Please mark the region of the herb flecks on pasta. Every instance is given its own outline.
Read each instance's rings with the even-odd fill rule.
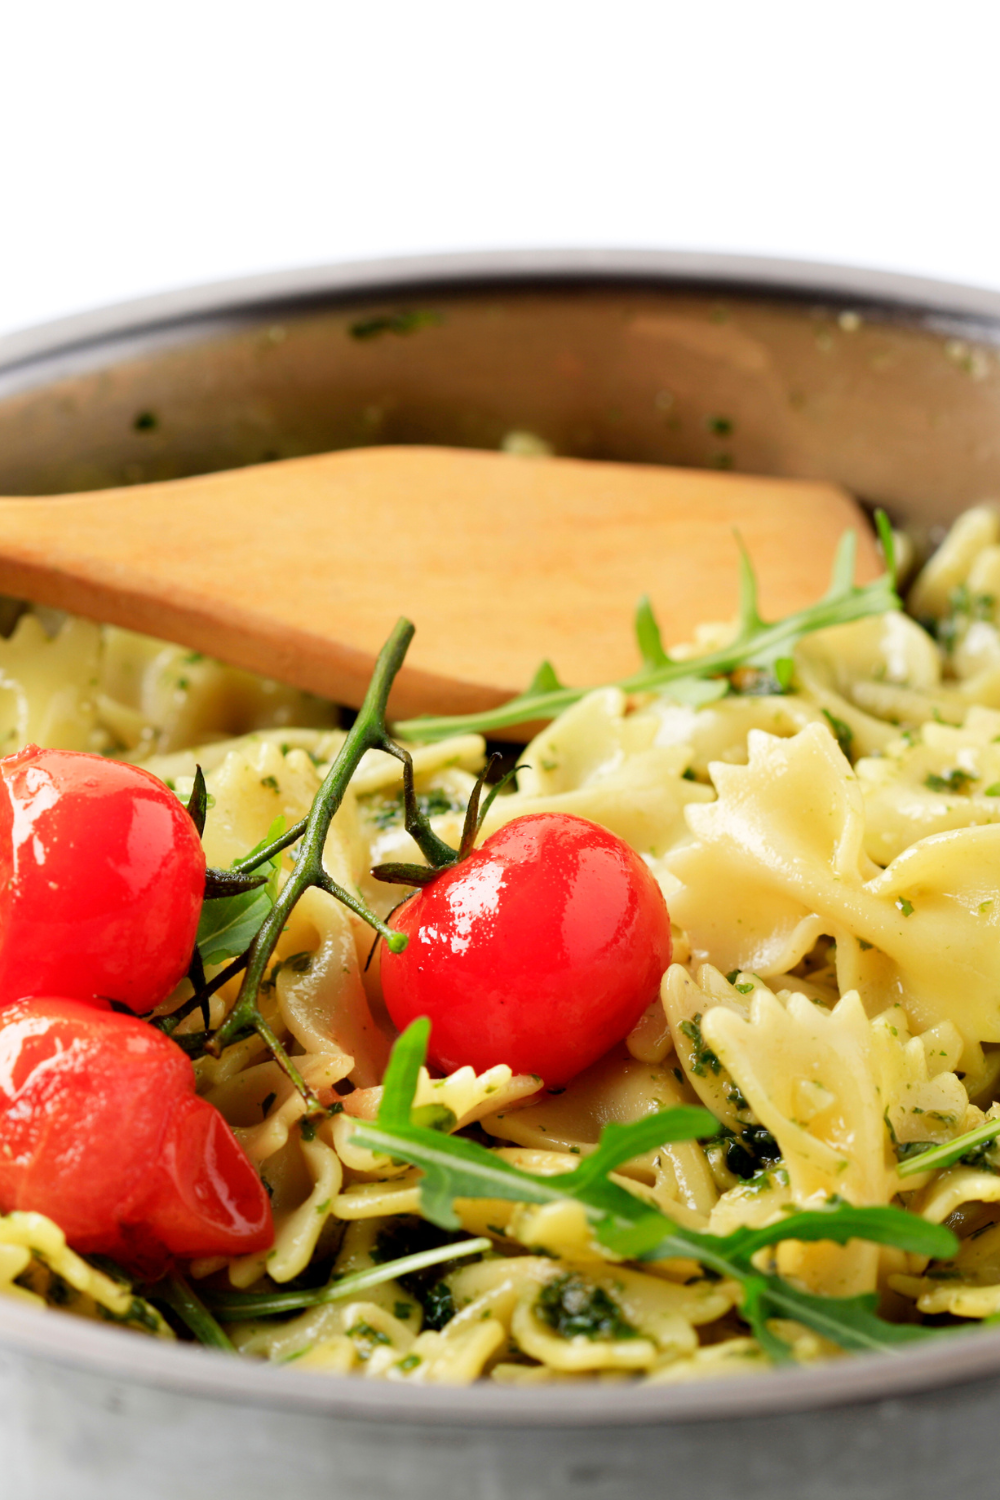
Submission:
[[[223,1115],[267,1190],[276,1236],[270,1250],[190,1261],[151,1287],[73,1254],[55,1223],[32,1214],[0,1217],[0,1292],[161,1336],[176,1336],[312,1372],[428,1384],[629,1378],[664,1385],[903,1345],[1000,1317],[1000,517],[984,506],[960,520],[915,583],[904,615],[888,578],[855,590],[844,557],[831,598],[785,623],[762,625],[748,586],[740,630],[709,625],[668,660],[648,606],[636,618],[642,669],[624,683],[587,692],[562,687],[549,667],[502,718],[401,726],[450,737],[406,746],[413,771],[378,739],[349,741],[331,706],[125,632],[26,613],[0,651],[0,727],[13,751],[31,737],[140,761],[201,818],[209,873],[196,966],[151,1019],[193,1058],[199,1093]],[[383,925],[432,865],[454,860],[486,747],[477,729],[555,714],[486,811],[475,844],[527,814],[568,814],[600,824],[640,854],[670,905],[673,957],[659,993],[621,1043],[555,1089],[497,1058],[434,1075],[418,1027],[396,1044],[382,1004],[370,915]],[[298,859],[308,826],[313,874]]]

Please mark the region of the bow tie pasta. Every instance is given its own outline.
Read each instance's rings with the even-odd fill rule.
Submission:
[[[194,1058],[199,1090],[226,1118],[269,1191],[277,1238],[270,1251],[187,1263],[182,1270],[239,1354],[325,1375],[432,1384],[603,1379],[672,1383],[769,1369],[779,1340],[797,1361],[820,1359],[852,1347],[783,1312],[760,1324],[748,1312],[749,1282],[780,1278],[801,1296],[865,1298],[906,1337],[943,1313],[969,1320],[1000,1307],[1000,908],[1000,514],[985,505],[963,516],[911,586],[909,615],[892,609],[792,637],[785,655],[747,654],[744,665],[650,692],[629,681],[583,693],[520,753],[517,777],[490,805],[481,837],[528,813],[571,813],[611,829],[647,862],[669,902],[674,960],[635,1029],[562,1088],[496,1060],[439,1076],[414,1064],[410,1124],[434,1133],[430,1167],[396,1156],[378,1134],[393,1035],[368,926],[326,889],[311,887],[288,914],[259,991],[262,1016],[324,1108],[320,1119],[256,1030],[239,1036],[215,1058],[198,1040],[233,1011],[249,941],[245,898],[198,931],[207,992],[196,990],[197,964],[155,1017]],[[336,707],[156,640],[11,604],[0,649],[0,736],[8,753],[31,739],[143,763],[186,802],[200,766],[209,792],[203,843],[213,867],[243,862],[304,818],[347,735]],[[364,755],[325,838],[324,869],[383,919],[413,888],[374,879],[373,866],[394,863],[393,881],[424,858],[406,823],[401,762],[378,748]],[[154,1306],[72,1253],[52,1221],[17,1211],[0,1218],[0,1293],[170,1337],[174,1330]],[[959,1252],[938,1262],[892,1243],[771,1238],[746,1267],[697,1259],[697,1251],[781,1226],[790,1214],[889,1209],[899,1221],[954,1227]],[[601,1240],[593,1203],[543,1179],[574,1172],[627,1125],[661,1133],[606,1169],[600,1192],[662,1214],[679,1236],[630,1261],[637,1241]],[[416,801],[437,838],[455,849],[486,744],[478,732],[411,747]],[[452,1195],[454,1231],[429,1212],[421,1185],[448,1156],[444,1146],[487,1156],[491,1192],[512,1167],[535,1178],[524,1199]],[[693,645],[671,647],[669,669],[748,639],[731,621],[701,628]],[[662,1113],[699,1105],[711,1113],[719,1134],[663,1138]],[[296,855],[286,847],[269,859],[268,902],[290,880]]]
[[[963,1037],[971,1059],[981,1042],[1000,1042],[1000,826],[966,828],[931,836],[909,847],[881,872],[864,851],[865,807],[859,781],[828,731],[812,725],[788,741],[751,731],[747,767],[712,765],[718,800],[687,812],[695,841],[672,854],[667,865],[679,884],[671,899],[674,918],[687,930],[695,955],[724,970],[747,969],[767,977],[796,967],[823,934],[835,939],[838,983],[842,994],[855,988],[871,1014],[898,1000],[919,1030],[950,1020]]]

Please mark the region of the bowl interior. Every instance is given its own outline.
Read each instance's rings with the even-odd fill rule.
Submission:
[[[754,264],[700,277],[662,257],[659,276],[609,255],[597,269],[566,258],[561,277],[550,259],[532,269],[530,258],[490,257],[449,280],[447,262],[397,269],[395,280],[375,287],[331,273],[324,292],[321,273],[299,292],[290,276],[241,293],[239,287],[154,301],[128,316],[91,317],[85,329],[21,336],[6,366],[0,342],[0,494],[43,494],[138,483],[350,446],[424,442],[496,448],[510,432],[529,431],[565,455],[833,479],[910,521],[934,525],[1000,488],[1000,298],[982,293],[983,307],[949,306],[946,287],[929,306],[924,284],[893,278],[825,275],[818,286],[784,284]]]

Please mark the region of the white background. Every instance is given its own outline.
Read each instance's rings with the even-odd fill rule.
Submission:
[[[114,300],[227,276],[371,255],[512,246],[620,246],[753,251],[902,269],[1000,287],[1000,0],[790,0],[338,0],[0,0],[0,333]]]

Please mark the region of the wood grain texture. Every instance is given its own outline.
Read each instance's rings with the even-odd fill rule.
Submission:
[[[391,701],[393,714],[472,712],[494,705],[525,686],[544,655],[569,684],[596,684],[622,676],[638,665],[630,622],[639,595],[650,594],[668,643],[688,639],[699,622],[731,618],[737,606],[738,556],[733,531],[739,530],[757,568],[764,617],[775,618],[815,601],[825,590],[837,540],[849,526],[858,531],[860,582],[877,576],[880,566],[869,525],[847,493],[829,484],[567,459],[519,458],[472,450],[393,447],[345,451],[128,489],[0,501],[0,591],[169,639],[354,706],[362,698],[375,654],[400,613],[416,622],[417,635]]]

